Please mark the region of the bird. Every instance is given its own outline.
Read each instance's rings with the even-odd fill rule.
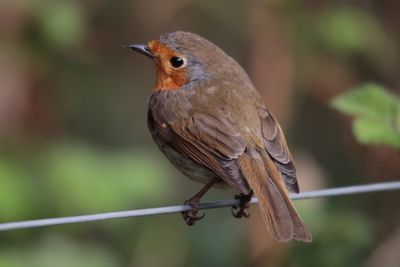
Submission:
[[[253,195],[257,198],[262,217],[272,238],[283,243],[292,240],[312,242],[312,234],[297,212],[289,196],[289,192],[299,193],[299,187],[296,175],[296,169],[282,130],[276,118],[267,108],[244,69],[231,57],[210,41],[194,33],[182,31],[164,33],[146,44],[131,44],[127,47],[146,56],[152,60],[155,66],[156,74],[155,85],[148,102],[147,124],[153,139],[160,149],[174,166],[190,179],[204,184],[204,188],[184,203],[192,209],[181,213],[188,226],[205,217],[198,214],[199,203],[203,195],[212,187],[232,187],[240,193],[235,196],[241,203],[232,207],[232,214],[239,218],[249,216],[248,207]]]

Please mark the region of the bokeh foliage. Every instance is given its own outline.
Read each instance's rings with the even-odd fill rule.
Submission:
[[[353,124],[353,131],[358,140],[362,143],[369,144],[385,144],[400,149],[400,99],[399,97],[388,92],[383,87],[373,84],[368,84],[357,89],[347,92],[333,100],[332,105],[339,110],[355,117],[355,120]]]

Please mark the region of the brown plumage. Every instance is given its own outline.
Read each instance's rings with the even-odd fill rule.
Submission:
[[[243,69],[230,57],[217,47],[203,38],[189,32],[173,32],[161,36],[147,45],[130,45],[129,47],[152,58],[156,66],[156,86],[149,100],[148,125],[155,142],[175,167],[192,179],[208,185],[186,203],[193,207],[192,211],[183,213],[186,222],[190,225],[202,217],[197,217],[197,206],[202,195],[214,184],[227,184],[241,192],[242,203],[234,215],[238,217],[249,216],[245,210],[248,201],[253,193],[258,199],[262,216],[273,238],[280,241],[295,239],[309,242],[312,238],[309,230],[297,213],[288,195],[288,191],[299,193],[295,167],[281,128],[276,120],[268,110]]]

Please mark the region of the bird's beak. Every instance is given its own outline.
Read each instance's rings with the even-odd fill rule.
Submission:
[[[143,54],[148,57],[153,58],[154,56],[151,51],[150,47],[148,45],[136,44],[130,44],[132,45],[128,45],[124,46],[126,47],[142,54]]]

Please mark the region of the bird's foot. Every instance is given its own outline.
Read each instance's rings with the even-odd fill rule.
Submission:
[[[250,206],[249,202],[250,203],[252,196],[252,194],[251,193],[246,195],[242,193],[238,195],[235,195],[235,199],[239,199],[241,204],[232,206],[232,207],[231,211],[233,216],[237,218],[241,218],[243,217],[248,218],[250,215],[248,209]]]
[[[198,214],[198,210],[200,199],[195,197],[184,202],[184,205],[189,205],[192,209],[187,211],[181,212],[182,215],[187,225],[190,226],[194,225],[196,221],[200,220],[205,217],[205,213],[199,216]]]

